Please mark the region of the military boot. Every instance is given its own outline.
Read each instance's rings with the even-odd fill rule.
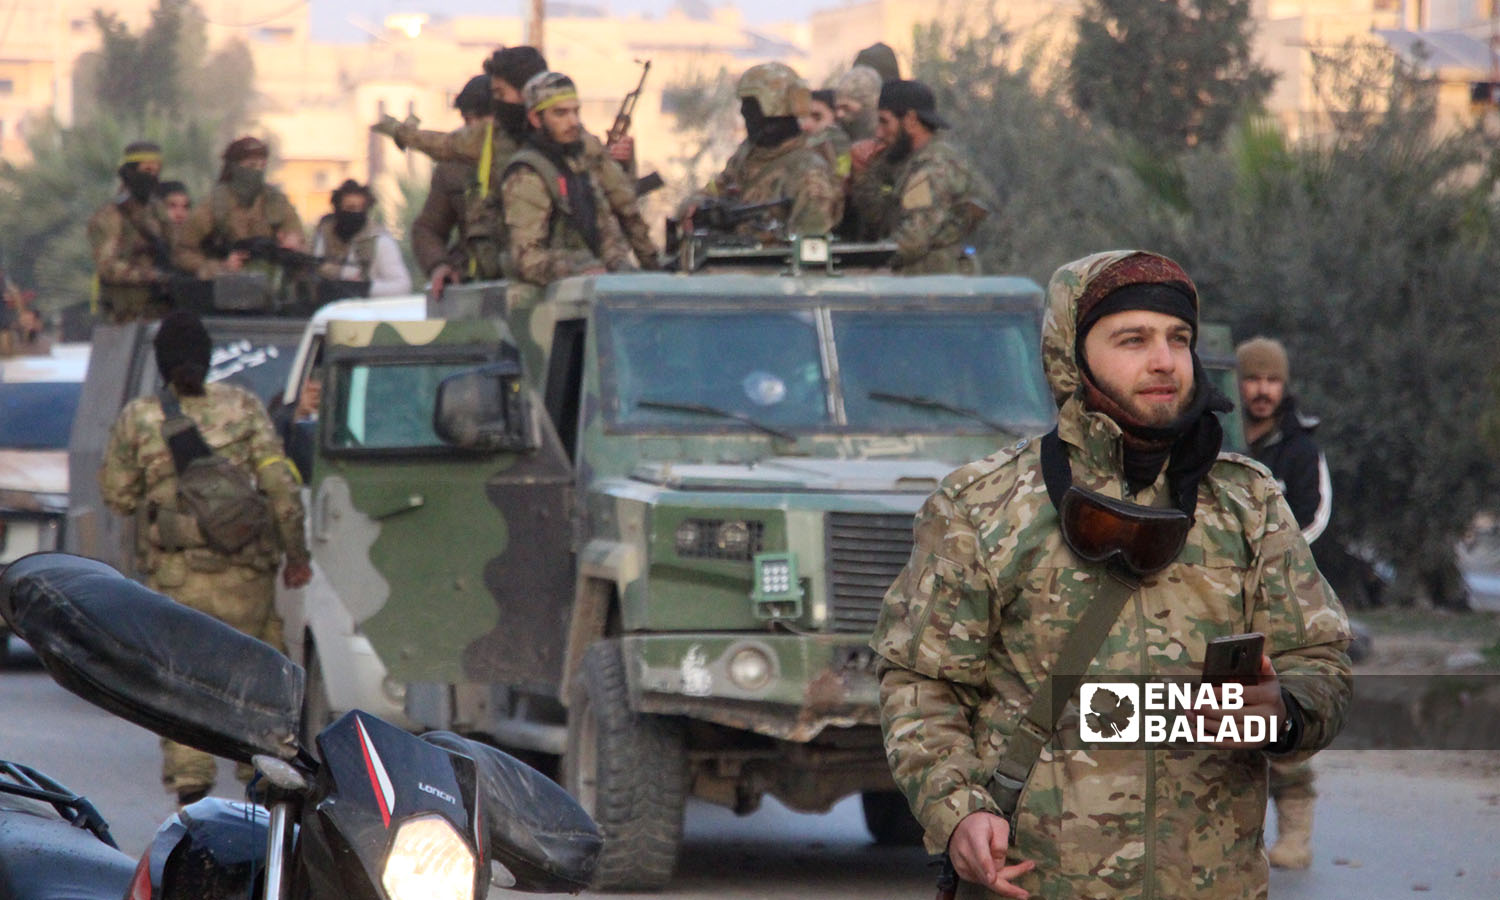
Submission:
[[[1310,843],[1312,830],[1314,798],[1310,797],[1284,797],[1275,800],[1278,829],[1278,839],[1268,852],[1268,858],[1271,865],[1280,868],[1301,870],[1309,868],[1312,858]]]

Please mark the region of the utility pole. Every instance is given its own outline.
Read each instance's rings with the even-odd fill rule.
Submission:
[[[545,0],[531,0],[531,12],[527,27],[527,43],[544,53]]]

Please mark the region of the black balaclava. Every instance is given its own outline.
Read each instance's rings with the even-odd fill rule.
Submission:
[[[757,99],[753,97],[742,98],[741,112],[744,119],[749,140],[756,146],[766,148],[776,147],[794,138],[801,133],[800,124],[795,116],[785,116],[769,117],[765,116]]]
[[[200,319],[193,313],[178,309],[166,315],[161,321],[153,343],[157,367],[163,379],[174,387],[179,395],[200,395],[204,393],[204,381],[210,367],[212,352],[212,340]]]

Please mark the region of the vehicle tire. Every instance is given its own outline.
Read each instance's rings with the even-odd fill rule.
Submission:
[[[603,890],[655,890],[667,885],[673,874],[682,837],[684,811],[688,782],[683,730],[674,720],[630,710],[625,671],[618,642],[604,639],[588,648],[571,689],[566,751],[563,762],[563,785],[599,825],[604,841],[594,878],[594,887]]]
[[[334,719],[317,649],[312,637],[309,633],[305,639],[305,689],[299,733],[302,744],[312,754],[317,757],[316,736]]]
[[[6,628],[0,626],[0,670],[7,668],[10,663],[10,631]]]
[[[877,844],[889,846],[909,846],[922,844],[923,830],[911,813],[906,797],[895,791],[866,791],[861,794],[863,813],[867,828]]]

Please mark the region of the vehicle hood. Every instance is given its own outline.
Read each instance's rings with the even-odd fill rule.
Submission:
[[[63,450],[0,450],[0,491],[46,494],[67,494],[69,485],[67,451]]]
[[[930,494],[955,466],[939,460],[864,460],[775,457],[747,464],[714,464],[658,462],[641,463],[631,474],[634,479],[678,490],[735,490],[894,493]]]

